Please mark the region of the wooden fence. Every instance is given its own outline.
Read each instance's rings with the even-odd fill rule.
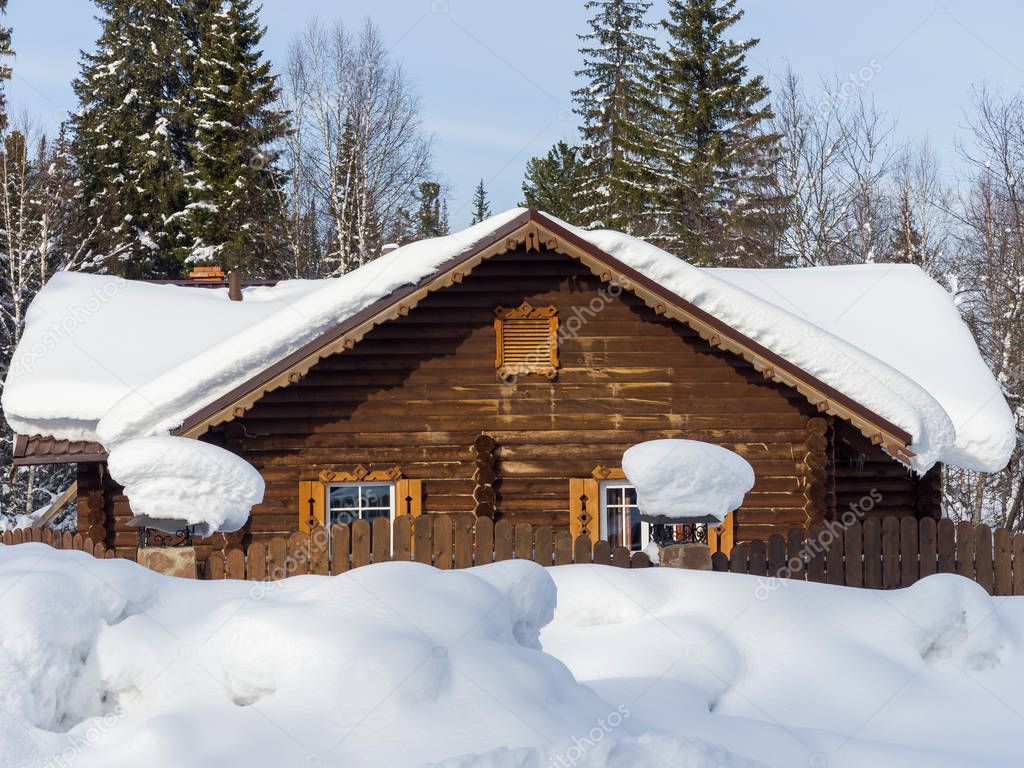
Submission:
[[[301,532],[263,542],[252,542],[246,551],[238,548],[212,553],[206,561],[203,578],[215,579],[274,580],[298,574],[337,574],[373,563],[389,561],[410,561],[432,565],[441,569],[463,568],[512,559],[530,560],[546,566],[579,563],[596,563],[628,568],[648,567],[652,564],[645,553],[630,551],[624,547],[613,548],[605,541],[593,543],[585,535],[573,539],[568,532],[502,520],[495,524],[488,518],[475,518],[470,515],[425,514],[413,519],[401,515],[393,523],[384,517],[369,522],[361,519],[349,525],[314,528],[309,534]]]
[[[942,520],[888,517],[883,519],[870,518],[847,527],[817,525],[807,529],[790,529],[788,536],[774,535],[767,542],[758,540],[733,546],[728,556],[719,551],[712,556],[713,570],[762,576],[788,578],[855,587],[890,589],[906,587],[934,573],[954,573],[976,581],[992,595],[1024,595],[1024,534],[1013,534],[1006,529]]]
[[[579,563],[596,563],[628,568],[648,567],[652,564],[645,554],[580,537],[545,526],[537,527],[464,515],[425,514],[413,519],[403,515],[393,522],[381,519],[312,530],[211,554],[201,565],[200,577],[214,579],[274,580],[298,574],[337,574],[376,562],[410,560],[449,570],[511,559],[527,559],[546,566]],[[1014,535],[1005,529],[941,520],[887,517],[882,520],[871,518],[847,527],[819,525],[733,546],[728,555],[718,551],[712,555],[713,570],[877,589],[904,588],[933,573],[954,573],[976,581],[993,595],[1024,595],[1024,532]],[[114,558],[114,552],[82,535],[43,529],[17,529],[3,533],[0,539],[6,545],[36,542],[62,549],[82,551],[100,558]]]
[[[115,557],[114,551],[105,547],[102,543],[94,543],[90,537],[84,537],[79,533],[61,532],[46,528],[26,528],[6,531],[0,536],[0,543],[7,545],[13,545],[25,543],[42,543],[58,549],[82,551],[101,559],[111,559]]]

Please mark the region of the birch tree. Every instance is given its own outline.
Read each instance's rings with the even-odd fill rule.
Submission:
[[[376,27],[368,20],[355,35],[340,23],[327,27],[313,21],[294,42],[288,55],[285,98],[293,112],[293,133],[287,154],[294,165],[290,219],[293,238],[308,230],[299,222],[312,215],[322,254],[318,270],[325,274],[339,274],[359,266],[378,256],[383,233],[392,231],[401,212],[415,207],[414,194],[430,169],[430,141],[422,131],[418,99],[400,66],[391,60]]]

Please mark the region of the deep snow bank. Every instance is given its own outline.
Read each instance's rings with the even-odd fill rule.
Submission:
[[[341,577],[300,577],[266,585],[241,582],[193,582],[164,578],[125,561],[97,561],[79,553],[56,551],[41,545],[0,546],[0,712],[0,764],[8,768],[66,763],[77,766],[189,766],[414,766],[466,754],[564,744],[585,733],[614,709],[575,681],[561,662],[537,650],[539,628],[552,617],[556,591],[548,573],[533,563],[511,561],[469,571],[445,572],[407,562],[363,568]],[[614,736],[634,755],[656,754],[620,727]],[[672,746],[682,755],[715,754],[714,749],[699,742]],[[673,765],[706,766],[696,758]]]
[[[545,570],[520,561],[449,573],[410,563],[382,564],[337,577],[297,577],[276,583],[198,582],[164,578],[125,561],[102,561],[37,545],[0,548],[0,766],[174,766],[440,766],[474,768],[827,766],[831,768],[1020,765],[1019,712],[1024,712],[1024,658],[1020,643],[1024,606],[1019,598],[992,600],[976,585],[954,576],[933,577],[908,590],[887,593],[672,569],[629,570],[577,565]]]
[[[953,575],[932,576],[909,589],[883,592],[727,574],[659,569],[619,572],[603,567],[573,566],[552,569],[559,592],[555,619],[541,634],[544,650],[565,662],[580,682],[586,683],[607,701],[629,701],[633,727],[680,738],[699,737],[773,766],[826,766],[830,768],[992,767],[1024,764],[1024,751],[1017,736],[1024,707],[1023,598],[990,598],[978,584]]]

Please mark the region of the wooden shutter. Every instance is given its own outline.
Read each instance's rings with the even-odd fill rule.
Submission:
[[[570,505],[569,503],[570,518],[569,522],[570,532],[574,540],[581,535],[588,536],[595,544],[600,538],[600,482],[592,478],[571,478],[569,482]]]
[[[735,539],[735,512],[730,512],[724,518],[722,523],[717,528],[708,523],[708,544],[711,553],[721,552],[727,556],[730,555]]]
[[[308,533],[317,525],[326,525],[326,500],[327,488],[325,484],[319,481],[300,481],[298,491],[298,530]]]
[[[395,504],[395,512],[396,516],[409,514],[414,518],[419,516],[422,512],[422,480],[400,479],[395,484],[396,499]]]

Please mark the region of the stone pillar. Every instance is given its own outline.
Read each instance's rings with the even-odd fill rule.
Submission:
[[[710,549],[707,544],[697,543],[683,543],[661,547],[659,553],[659,566],[696,570],[712,570]]]
[[[146,547],[138,549],[137,560],[140,564],[150,569],[167,576],[195,579],[198,574],[195,547]]]

